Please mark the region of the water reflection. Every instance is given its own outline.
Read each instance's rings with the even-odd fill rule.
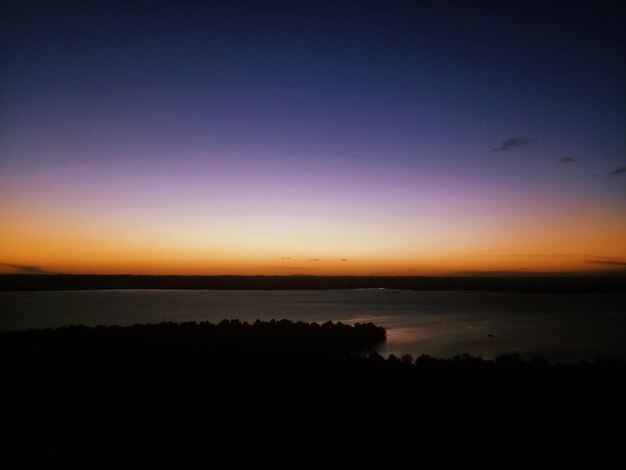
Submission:
[[[118,291],[0,292],[0,330],[54,327],[71,324],[114,324],[123,325],[167,321],[219,321],[225,318],[237,318],[243,321],[278,319],[285,318],[310,322],[341,321],[345,323],[373,322],[388,329],[388,340],[378,351],[384,354],[427,354],[439,357],[449,357],[466,352],[488,358],[507,352],[518,352],[527,357],[540,355],[556,360],[571,360],[600,357],[620,357],[626,359],[626,343],[622,340],[626,327],[626,295],[614,294],[556,295],[468,292],[428,292],[402,291],[392,295],[380,290],[302,291],[218,291],[116,290]]]

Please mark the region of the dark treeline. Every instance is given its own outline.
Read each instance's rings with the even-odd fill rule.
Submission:
[[[486,277],[478,276],[441,277],[399,276],[194,276],[112,275],[67,275],[63,274],[49,275],[5,274],[0,276],[0,290],[76,290],[99,289],[247,289],[273,290],[294,289],[342,289],[375,288],[429,290],[465,290],[543,293],[621,293],[626,291],[626,276],[523,276],[519,275]]]
[[[466,355],[448,359],[403,356],[385,358],[370,351],[387,336],[385,330],[374,325],[312,324],[284,320],[249,324],[234,320],[218,323],[166,323],[125,327],[73,327],[0,333],[1,403],[3,442],[11,452],[0,456],[13,462],[78,464],[87,467],[143,466],[152,461],[180,467],[181,455],[191,460],[213,458],[226,446],[247,447],[257,443],[269,451],[274,445],[309,448],[328,445],[388,429],[404,434],[402,425],[422,429],[408,434],[457,432],[470,427],[473,433],[521,427],[521,419],[540,420],[563,427],[571,417],[579,424],[584,417],[610,416],[619,421],[625,386],[626,362],[605,360],[567,365],[551,364],[541,359],[525,360],[514,354],[487,360]]]
[[[91,366],[115,367],[117,372],[130,368],[133,374],[140,373],[144,367],[165,369],[171,365],[178,373],[187,368],[189,373],[197,374],[207,362],[252,361],[261,357],[280,358],[337,357],[371,350],[386,339],[386,330],[371,323],[350,325],[328,322],[323,324],[296,322],[285,320],[257,321],[251,324],[234,320],[222,320],[219,324],[204,322],[141,324],[126,327],[114,326],[87,327],[78,325],[52,329],[0,332],[0,350],[4,359],[13,358],[17,367],[24,370],[44,363],[53,367],[61,363],[65,366],[88,361]]]

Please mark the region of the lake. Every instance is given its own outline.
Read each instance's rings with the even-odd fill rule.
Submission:
[[[476,292],[392,291],[384,289],[359,289],[355,290],[300,290],[278,291],[242,290],[123,290],[0,292],[0,331],[55,327],[66,325],[131,325],[137,323],[204,321],[217,322],[225,318],[246,321],[277,319],[312,322],[341,321],[345,323],[372,322],[388,329],[388,340],[377,349],[382,354],[427,354],[438,357],[449,357],[464,353],[490,358],[503,353],[517,352],[526,357],[542,356],[555,361],[569,361],[598,358],[626,358],[626,294],[531,294]]]

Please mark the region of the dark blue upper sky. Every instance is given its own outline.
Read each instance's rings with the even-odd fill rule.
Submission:
[[[128,139],[136,145],[178,145],[181,140],[192,146],[268,146],[268,139],[281,148],[345,153],[346,145],[364,158],[377,156],[382,149],[410,160],[417,143],[448,146],[458,141],[472,149],[497,145],[501,140],[524,133],[549,145],[556,141],[564,153],[602,159],[609,167],[623,162],[625,121],[624,12],[623,2],[461,2],[439,1],[391,2],[18,2],[5,4],[2,131],[18,131],[26,125],[50,128],[52,115],[57,127],[72,126],[76,133],[88,132],[105,146],[127,145]],[[121,134],[116,142],[108,133]]]

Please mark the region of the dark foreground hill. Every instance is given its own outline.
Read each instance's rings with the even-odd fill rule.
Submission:
[[[137,325],[130,327],[67,327],[58,329],[0,333],[1,407],[4,451],[0,457],[6,463],[78,465],[84,468],[135,467],[167,462],[171,468],[181,467],[183,460],[207,461],[225,453],[232,459],[251,451],[282,455],[285,448],[307,452],[349,447],[347,442],[359,442],[366,447],[355,451],[354,458],[368,455],[392,435],[397,445],[416,445],[427,437],[446,440],[466,433],[491,439],[525,429],[533,439],[545,438],[544,433],[576,432],[598,435],[623,418],[626,364],[617,360],[555,366],[542,359],[526,361],[513,354],[488,361],[466,355],[451,359],[382,357],[369,351],[385,338],[385,330],[374,325],[308,324],[283,320],[250,324],[238,322]]]

